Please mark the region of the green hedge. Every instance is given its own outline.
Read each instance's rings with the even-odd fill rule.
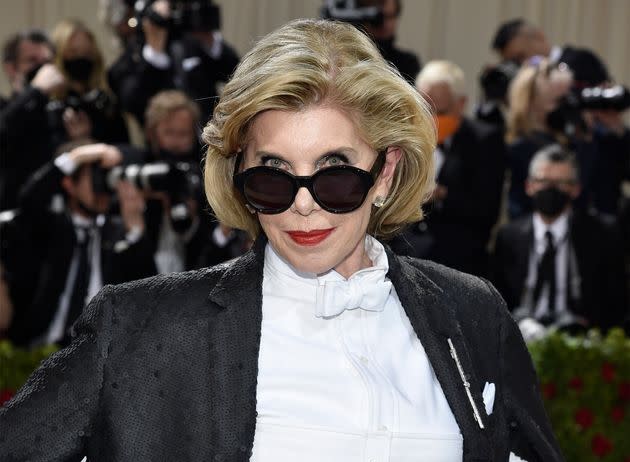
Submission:
[[[630,342],[621,329],[613,329],[604,337],[594,330],[584,337],[572,337],[566,334],[553,333],[541,340],[528,345],[541,382],[543,398],[555,432],[566,459],[571,462],[590,461],[630,462],[630,359]],[[16,348],[6,341],[0,341],[0,405],[11,397],[43,359],[58,349],[54,346],[28,351]]]
[[[583,337],[572,337],[566,334],[554,333],[539,341],[530,344],[529,349],[540,379],[545,405],[560,445],[567,461],[593,461],[630,462],[630,370],[630,342],[621,329],[612,329],[605,338],[595,329]]]
[[[38,367],[41,362],[53,353],[58,350],[57,346],[53,345],[45,347],[29,350],[14,347],[10,342],[4,340],[0,342],[0,405],[7,400],[23,385],[34,370]]]

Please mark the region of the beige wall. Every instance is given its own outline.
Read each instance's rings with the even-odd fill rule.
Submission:
[[[484,63],[494,61],[488,45],[498,22],[517,16],[523,16],[543,26],[552,42],[559,44],[569,43],[592,48],[606,61],[613,76],[620,82],[630,85],[630,61],[628,51],[630,43],[630,0],[405,0],[398,41],[401,46],[419,54],[424,62],[437,58],[453,60],[466,71],[471,102],[475,100],[477,93],[477,76]],[[223,30],[227,41],[233,44],[241,54],[247,51],[256,39],[292,18],[317,16],[322,0],[216,0],[223,7]],[[117,56],[106,28],[99,23],[97,16],[98,0],[0,0],[0,42],[12,33],[26,26],[39,26],[50,30],[58,19],[68,16],[79,17],[95,30],[109,62]],[[4,74],[0,82],[0,92],[7,94],[8,86]]]

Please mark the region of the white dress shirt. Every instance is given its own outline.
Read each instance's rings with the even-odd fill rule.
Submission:
[[[275,462],[346,462],[461,461],[463,445],[461,433],[425,352],[410,323],[394,289],[389,282],[380,283],[386,292],[382,307],[368,309],[348,309],[332,316],[316,315],[317,293],[327,281],[344,282],[344,278],[333,270],[321,276],[298,272],[282,259],[268,243],[265,254],[261,337],[257,391],[257,417],[252,462]],[[365,242],[367,253],[374,266],[355,273],[347,280],[380,278],[384,282],[389,264],[383,246],[369,235]]]
[[[530,252],[528,274],[526,285],[528,292],[532,293],[537,280],[538,266],[542,258],[547,246],[545,235],[547,231],[551,232],[556,250],[555,258],[556,288],[555,307],[554,307],[556,315],[559,315],[566,310],[567,259],[568,251],[568,212],[566,212],[549,225],[544,222],[538,213],[533,214],[534,245]],[[548,293],[549,288],[546,284],[542,289],[535,311],[535,318],[539,319],[549,313]]]
[[[576,322],[580,323],[584,321],[569,310],[567,296],[568,292],[567,285],[570,284],[570,292],[575,299],[579,299],[580,293],[580,277],[574,252],[570,244],[569,233],[569,223],[570,211],[561,214],[553,223],[547,225],[537,212],[533,214],[534,244],[530,251],[527,277],[525,283],[525,289],[521,307],[515,314],[520,315],[531,316],[532,299],[537,277],[538,267],[547,246],[545,235],[547,231],[551,232],[556,250],[555,262],[556,282],[555,313],[555,325],[568,325]],[[548,300],[548,286],[544,285],[534,311],[533,318],[538,320],[549,313]],[[571,280],[567,280],[570,274]]]
[[[101,228],[105,220],[103,215],[98,215],[94,221],[73,213],[71,216],[78,242],[88,238],[82,234],[86,232],[83,228],[90,228],[92,234],[88,249],[88,260],[90,267],[90,274],[85,302],[86,307],[89,302],[103,286],[103,282],[101,266]],[[35,342],[35,344],[51,344],[59,341],[64,337],[66,321],[70,308],[70,300],[76,279],[79,263],[79,247],[75,246],[64,288],[60,297],[57,310],[46,334],[43,338]]]

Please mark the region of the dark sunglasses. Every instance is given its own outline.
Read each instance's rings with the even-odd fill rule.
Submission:
[[[358,209],[363,203],[369,191],[372,187],[385,162],[385,151],[381,151],[369,172],[355,167],[344,165],[325,168],[318,171],[311,176],[295,176],[282,169],[264,166],[250,168],[237,174],[243,154],[238,153],[233,178],[234,186],[241,192],[247,203],[258,212],[266,214],[277,214],[286,211],[294,201],[299,189],[305,187],[317,203],[325,210],[332,213],[347,213]]]

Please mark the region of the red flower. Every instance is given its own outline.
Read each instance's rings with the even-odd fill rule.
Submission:
[[[619,386],[619,398],[624,401],[626,401],[630,400],[630,382],[622,382]],[[629,461],[630,462],[630,458]]]
[[[14,391],[10,389],[3,389],[1,390],[0,391],[0,405],[1,407],[4,403],[9,401],[14,395]]]
[[[616,423],[618,423],[622,421],[625,415],[624,409],[621,407],[614,407],[611,411],[611,416],[612,420]]]
[[[556,393],[556,387],[555,383],[551,382],[543,384],[542,385],[542,393],[545,399],[551,399],[555,397]]]
[[[589,428],[593,424],[594,420],[594,416],[591,410],[587,408],[581,408],[576,411],[574,418],[575,422],[584,430]]]
[[[602,458],[612,451],[612,443],[605,437],[599,433],[593,437],[591,442],[592,448],[593,453],[597,455],[598,457]]]
[[[583,387],[583,382],[582,378],[576,376],[571,379],[570,380],[568,384],[569,388],[571,388],[577,392],[581,391]]]
[[[609,383],[613,381],[615,377],[616,373],[616,371],[614,367],[611,363],[606,362],[602,364],[601,371],[602,377],[604,381]]]

